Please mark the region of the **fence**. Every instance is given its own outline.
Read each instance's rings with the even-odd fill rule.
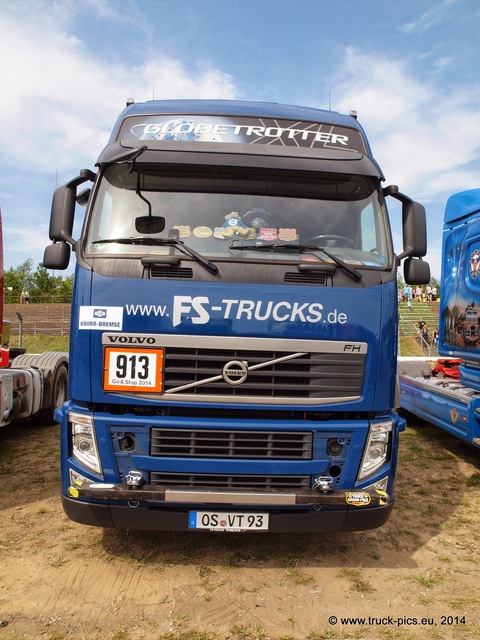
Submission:
[[[20,333],[20,322],[23,335],[40,336],[69,336],[71,304],[58,303],[22,304],[4,304],[4,318],[10,321],[10,345],[18,345],[18,337]],[[399,348],[399,354],[406,356],[428,356],[437,355],[437,351],[435,346],[424,341],[418,331],[418,319],[422,318],[428,322],[430,329],[438,325],[438,303],[430,311],[419,303],[412,313],[401,307],[399,318],[400,323],[399,332],[400,343]]]
[[[35,295],[29,294],[29,303],[42,304],[70,304],[72,299],[72,293],[67,292],[63,293],[56,292],[49,294],[41,294]],[[21,303],[21,295],[7,290],[4,290],[4,303],[14,306],[16,304]]]
[[[34,336],[68,336],[70,328],[70,318],[71,304],[44,304],[4,304],[4,319],[10,321],[10,344],[14,345],[18,344],[18,338],[20,334]]]

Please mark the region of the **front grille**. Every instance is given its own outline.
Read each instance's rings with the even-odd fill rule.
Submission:
[[[217,349],[168,347],[165,352],[165,393],[176,393],[181,392],[200,396],[215,395],[237,397],[276,398],[280,397],[289,398],[335,399],[345,397],[355,397],[361,395],[365,366],[365,355],[348,353],[313,353],[299,354],[288,360],[278,361],[293,354],[289,352],[251,351],[240,349]],[[222,377],[222,371],[229,361],[247,362],[248,376],[242,384],[236,386],[228,384]],[[277,360],[274,364],[262,366],[272,360]]]
[[[310,488],[310,476],[267,476],[247,475],[191,474],[173,473],[151,472],[150,477],[150,484],[155,485],[163,485],[176,487],[213,488],[211,489],[266,490],[297,491]]]
[[[230,322],[225,322],[225,335],[163,334],[124,334],[134,344],[140,344],[141,337],[149,347],[163,349],[163,391],[156,395],[148,394],[149,399],[156,398],[176,402],[189,402],[245,405],[250,411],[255,404],[294,406],[299,405],[304,407],[343,402],[350,402],[360,399],[362,394],[368,351],[368,343],[338,340],[290,339],[272,336],[262,338],[231,335]],[[118,340],[118,335],[103,333],[102,345],[110,345]],[[291,313],[304,314],[303,304]],[[132,393],[140,397],[142,393],[140,388]]]
[[[312,432],[253,431],[237,430],[222,430],[204,429],[200,430],[180,429],[153,428],[151,432],[151,448],[150,455],[164,457],[228,458],[269,459],[285,460],[296,459],[312,459]]]

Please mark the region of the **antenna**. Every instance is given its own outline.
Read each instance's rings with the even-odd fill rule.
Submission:
[[[328,95],[328,108],[330,112],[331,110],[331,90],[329,90]]]

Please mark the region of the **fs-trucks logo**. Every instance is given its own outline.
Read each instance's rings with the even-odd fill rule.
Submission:
[[[256,300],[226,298],[212,304],[208,296],[174,296],[172,309],[161,305],[126,305],[126,315],[131,316],[147,316],[166,317],[170,318],[174,327],[184,323],[190,323],[194,325],[203,325],[213,321],[225,320],[266,322],[264,321],[289,322],[339,324],[345,324],[348,318],[346,313],[336,308],[328,310],[319,302]]]
[[[282,322],[314,324],[343,325],[348,321],[347,313],[337,308],[326,309],[322,303],[316,302],[257,300],[226,298],[214,303],[206,296],[173,296],[172,305],[136,304],[125,304],[125,310],[121,307],[104,307],[84,306],[80,308],[79,321],[79,329],[96,330],[123,330],[124,311],[128,317],[143,317],[166,318],[171,320],[173,328],[183,324],[204,325],[214,321]]]

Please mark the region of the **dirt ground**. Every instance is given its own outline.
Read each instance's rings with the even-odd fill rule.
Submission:
[[[353,638],[371,640],[387,638],[464,639],[480,637],[479,589],[480,581],[480,453],[437,430],[426,426],[413,426],[402,434],[395,509],[389,522],[378,530],[350,534],[324,535],[213,534],[209,533],[156,534],[96,529],[72,523],[63,513],[59,499],[58,426],[46,427],[27,424],[0,429],[0,640],[37,639],[122,640],[299,639]]]

